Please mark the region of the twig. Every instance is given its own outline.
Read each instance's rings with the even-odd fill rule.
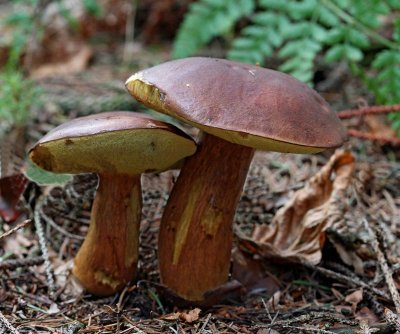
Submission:
[[[340,111],[337,114],[339,118],[343,119],[355,117],[362,116],[369,114],[372,114],[387,113],[400,111],[400,104],[397,104],[393,105],[381,105],[369,106],[357,109],[351,109]]]
[[[19,224],[15,227],[4,233],[0,236],[0,241],[12,234],[16,232],[18,230],[22,228],[23,228],[30,223],[31,223],[31,219],[28,219],[23,222]]]
[[[28,267],[42,264],[45,260],[41,257],[34,257],[32,258],[26,258],[14,260],[7,260],[0,262],[0,270],[13,270],[17,268],[26,267]]]
[[[384,312],[385,318],[390,325],[396,329],[396,334],[400,334],[400,321],[399,316],[386,307]]]
[[[361,287],[366,289],[381,297],[385,298],[386,300],[390,300],[390,298],[387,294],[380,290],[374,287],[371,287],[370,285],[359,279],[354,277],[352,278],[325,268],[311,265],[305,265],[312,269],[317,271],[322,274],[326,276],[337,280],[344,283],[348,284],[353,287]]]
[[[56,224],[51,218],[47,216],[41,208],[40,211],[40,215],[43,219],[48,224],[62,234],[69,238],[79,240],[84,240],[84,236],[83,238],[82,236],[73,234],[67,231],[63,228]]]
[[[310,332],[314,332],[320,334],[335,334],[334,332],[321,329],[313,327],[307,326],[302,327],[300,326],[284,325],[281,327],[285,328],[296,329]]]
[[[198,334],[204,333],[205,328],[210,320],[212,315],[212,313],[209,313],[206,318],[201,328],[197,331],[196,332],[195,334],[200,333]]]
[[[383,142],[389,144],[393,146],[400,146],[400,140],[399,138],[391,137],[384,136],[371,133],[357,130],[353,129],[348,129],[347,131],[348,135],[359,138]]]
[[[378,262],[385,277],[386,282],[388,286],[393,301],[395,305],[396,311],[399,315],[400,311],[400,295],[397,289],[395,284],[388,264],[384,254],[381,250],[377,237],[374,231],[371,227],[366,219],[363,219],[363,224],[365,229],[372,239],[371,241],[371,245],[373,249],[376,254]]]
[[[335,315],[330,313],[318,312],[309,312],[309,313],[285,320],[275,321],[275,323],[267,324],[260,326],[256,326],[259,328],[269,328],[277,326],[283,326],[285,327],[290,326],[295,323],[308,323],[313,320],[319,319],[332,320],[332,321],[351,326],[358,326],[358,321],[354,321],[342,318],[340,318]]]
[[[369,326],[367,321],[363,320],[361,321],[360,322],[360,329],[359,334],[372,334],[378,331],[380,330],[377,328],[372,328]]]
[[[11,323],[7,320],[1,312],[0,313],[0,329],[5,333],[6,333],[8,329],[8,331],[13,334],[20,334],[18,330],[13,327]]]
[[[53,271],[51,261],[50,263],[47,247],[40,215],[42,205],[44,201],[43,198],[39,198],[37,202],[36,207],[34,213],[34,222],[39,241],[39,245],[41,250],[44,261],[45,268],[49,289],[50,295],[54,295],[56,289],[54,280],[53,275]]]
[[[375,286],[377,285],[385,278],[383,274],[380,274],[376,275],[371,283],[371,285]],[[400,270],[400,263],[395,263],[397,264],[393,264],[390,270],[391,275],[392,274]]]
[[[379,317],[382,318],[384,317],[384,306],[369,292],[365,290],[363,292],[363,297],[369,304],[370,309]]]

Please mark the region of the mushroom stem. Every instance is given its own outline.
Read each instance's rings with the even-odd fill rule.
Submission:
[[[255,149],[231,143],[208,134],[204,134],[196,154],[188,158],[173,189],[164,212],[160,228],[159,243],[159,257],[161,280],[166,286],[174,291],[177,295],[190,301],[203,301],[205,292],[215,289],[228,281],[232,243],[232,225],[235,212]]]
[[[139,225],[141,213],[141,190],[140,175],[133,176],[125,175],[104,175],[99,175],[99,184],[92,209],[90,227],[84,242],[75,258],[73,272],[78,279],[89,292],[98,295],[110,295],[121,289],[131,280],[135,277],[138,257],[139,233]]]

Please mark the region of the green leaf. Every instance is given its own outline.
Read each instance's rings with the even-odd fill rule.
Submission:
[[[324,42],[329,45],[333,45],[338,43],[342,41],[343,40],[345,35],[345,31],[343,27],[339,27],[337,28],[331,29],[327,34],[325,39]]]
[[[72,175],[66,174],[57,174],[46,171],[38,167],[29,160],[27,169],[25,173],[27,178],[39,185],[62,185],[72,180]]]
[[[83,0],[83,4],[86,10],[92,15],[98,18],[102,16],[104,13],[103,14],[103,9],[99,2],[96,0]]]
[[[377,69],[385,67],[388,64],[392,64],[394,61],[394,56],[392,51],[389,50],[385,50],[379,53],[378,53],[372,63],[372,67]]]
[[[348,41],[353,45],[360,48],[366,48],[370,46],[370,43],[366,35],[362,32],[353,28],[352,28],[348,30],[347,35]]]
[[[191,5],[178,32],[174,42],[172,54],[174,58],[179,58],[186,57],[194,53],[216,36],[220,36],[228,32],[239,19],[250,14],[254,11],[255,0],[240,0],[236,1],[224,0],[216,1],[204,0],[200,0]]]
[[[325,60],[327,63],[331,63],[342,59],[345,53],[344,46],[340,44],[336,45],[335,45],[328,50],[325,55]]]
[[[326,5],[320,4],[316,9],[318,18],[321,23],[328,27],[335,27],[340,23],[340,19],[328,8],[324,6]]]
[[[363,59],[363,54],[361,50],[349,44],[345,45],[344,46],[344,50],[345,58],[351,61],[356,62],[357,62]]]

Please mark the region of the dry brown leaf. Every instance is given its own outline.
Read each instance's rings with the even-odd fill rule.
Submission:
[[[199,319],[199,315],[201,311],[199,308],[195,308],[195,309],[185,312],[180,313],[180,314],[179,318],[184,321],[188,323],[191,323],[198,320]]]
[[[172,321],[180,319],[179,318],[180,314],[179,312],[175,312],[173,313],[167,314],[162,316],[161,319],[164,320],[168,320]]]
[[[396,138],[396,133],[394,129],[384,122],[384,118],[378,116],[383,116],[381,115],[368,115],[364,117],[364,120],[370,130],[371,133],[375,135],[391,138]]]
[[[74,260],[70,260],[66,262],[58,259],[54,258],[52,262],[54,266],[54,274],[57,288],[62,289],[66,293],[71,296],[76,298],[80,296],[84,293],[84,289],[80,282],[72,275],[73,261]]]
[[[350,304],[351,304],[352,312],[354,313],[356,309],[358,304],[362,301],[363,297],[363,290],[361,289],[359,289],[350,294],[345,297],[345,301]]]
[[[188,323],[191,323],[198,320],[199,319],[199,315],[201,311],[198,307],[194,309],[189,311],[183,312],[177,312],[165,315],[161,317],[161,319],[166,320],[177,320],[179,319]]]
[[[363,274],[364,272],[364,264],[361,258],[352,250],[347,248],[333,238],[329,238],[330,242],[332,243],[339,255],[342,261],[349,266],[352,266],[357,274]]]
[[[269,329],[263,328],[264,329],[259,329],[257,332],[257,334],[279,334],[279,332],[277,332],[277,331],[273,329]]]
[[[344,193],[350,182],[354,166],[354,157],[349,151],[337,150],[326,165],[306,183],[303,189],[298,190],[285,206],[278,211],[270,225],[262,225],[256,226],[250,239],[257,247],[258,251],[262,256],[279,260],[307,263],[315,265],[319,263],[322,257],[321,250],[325,241],[325,230],[342,217],[343,213],[343,204]]]
[[[271,311],[276,312],[277,308],[278,308],[279,302],[281,298],[281,291],[279,290],[275,292],[268,301],[267,300],[266,306],[268,309],[269,310],[273,310]]]
[[[246,289],[248,293],[263,292],[267,292],[268,294],[272,294],[277,291],[280,287],[278,279],[274,277],[270,274],[266,272],[264,267],[262,261],[257,260],[236,248],[232,253],[232,278],[240,282]]]
[[[75,53],[71,54],[60,62],[55,62],[48,64],[44,64],[35,69],[30,72],[31,77],[37,79],[53,75],[63,75],[80,72],[86,68],[92,56],[93,52],[91,48],[83,44],[83,42],[75,42],[77,43],[73,46],[77,49]]]
[[[378,318],[372,310],[367,307],[363,307],[355,314],[355,318],[361,322],[365,322],[370,325],[372,325],[378,323],[380,319]]]

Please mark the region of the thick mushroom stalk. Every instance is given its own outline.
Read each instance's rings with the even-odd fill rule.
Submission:
[[[160,228],[159,245],[159,256],[160,270],[162,282],[181,297],[191,301],[203,301],[205,292],[217,288],[228,280],[232,243],[232,223],[237,205],[255,149],[231,143],[217,137],[205,133],[196,154],[188,158],[173,189],[164,212]]]
[[[138,255],[139,233],[139,225],[141,210],[141,190],[140,177],[142,173],[166,170],[196,150],[196,143],[181,130],[167,123],[133,112],[107,112],[75,119],[56,127],[35,144],[29,154],[32,161],[43,169],[57,173],[97,173],[99,177],[99,186],[92,209],[92,217],[87,237],[76,257],[73,272],[89,292],[103,296],[112,294],[122,289],[126,283],[135,277]]]
[[[109,295],[119,290],[136,276],[138,253],[139,228],[141,213],[141,189],[140,176],[118,175],[104,175],[99,175],[99,184],[92,208],[90,227],[84,242],[75,258],[74,263],[73,273],[89,292],[98,295]]]
[[[254,149],[299,153],[315,153],[342,145],[346,137],[346,132],[340,121],[323,98],[305,84],[285,74],[257,66],[213,58],[192,57],[167,62],[136,73],[127,80],[126,86],[130,94],[145,105],[194,126],[214,137],[206,136],[199,152],[183,168],[166,208],[159,237],[161,274],[163,282],[182,297],[195,301],[201,301],[206,291],[216,288],[225,281],[228,275],[232,219]]]

